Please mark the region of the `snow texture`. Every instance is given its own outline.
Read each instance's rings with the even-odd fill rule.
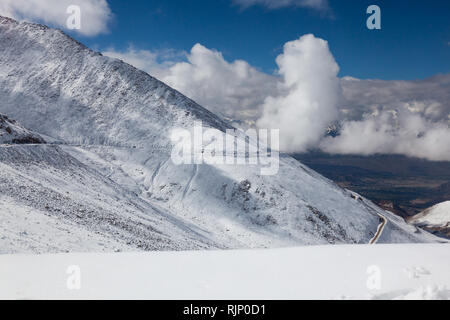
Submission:
[[[448,244],[389,244],[385,245],[360,245],[316,246],[274,249],[128,253],[98,254],[18,255],[0,255],[0,299],[153,299],[210,300],[321,299],[450,299],[450,252]]]

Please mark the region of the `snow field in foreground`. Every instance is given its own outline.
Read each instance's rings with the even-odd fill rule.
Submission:
[[[0,299],[95,299],[99,298],[108,299],[450,299],[450,252],[448,244],[399,244],[395,245],[351,245],[317,246],[277,249],[128,253],[97,254],[15,255],[0,255]]]

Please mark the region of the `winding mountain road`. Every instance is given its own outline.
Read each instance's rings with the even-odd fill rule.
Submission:
[[[380,214],[377,215],[382,219],[382,220],[380,224],[379,224],[376,232],[374,236],[370,241],[369,244],[375,244],[378,240],[382,233],[386,224],[387,224],[387,219],[383,216]]]

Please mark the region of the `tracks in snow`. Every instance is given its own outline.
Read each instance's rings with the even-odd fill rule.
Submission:
[[[195,178],[198,174],[199,169],[199,165],[195,163],[192,174],[183,192],[182,199],[183,200],[184,200],[188,192],[190,191],[192,183]]]

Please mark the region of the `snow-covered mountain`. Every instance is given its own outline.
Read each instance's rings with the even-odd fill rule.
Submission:
[[[40,144],[0,145],[0,208],[3,232],[0,241],[0,252],[15,252],[143,250],[178,250],[185,249],[273,247],[303,244],[350,243],[368,243],[376,234],[383,215],[387,220],[377,242],[433,242],[439,239],[408,224],[365,199],[338,186],[289,156],[281,155],[278,175],[264,176],[257,165],[218,165],[196,164],[176,165],[171,161],[172,143],[169,136],[174,128],[191,129],[198,120],[205,126],[223,132],[231,127],[228,123],[153,77],[119,60],[106,57],[89,49],[60,31],[43,26],[0,17],[0,111],[43,137]]]
[[[14,120],[10,120],[7,116],[0,114],[0,144],[36,144],[45,143],[44,139],[37,134],[31,132],[20,125]]]
[[[409,222],[425,229],[436,234],[446,237],[450,239],[450,201],[446,201],[435,205],[408,219]]]

